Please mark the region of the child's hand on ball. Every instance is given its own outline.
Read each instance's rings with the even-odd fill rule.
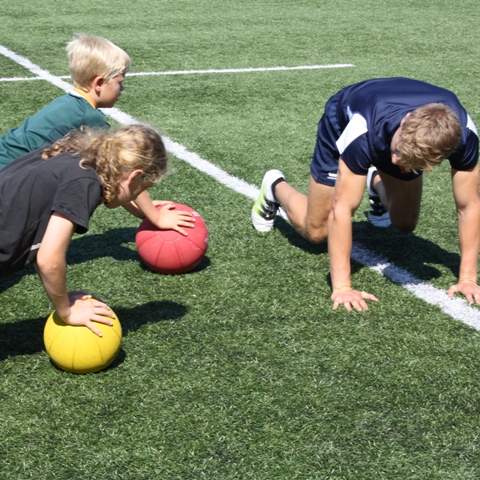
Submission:
[[[181,227],[188,228],[194,228],[195,219],[191,212],[175,209],[175,203],[164,202],[161,209],[157,209],[158,213],[157,220],[154,225],[161,230],[173,230],[187,237],[188,233]]]
[[[111,318],[114,318],[114,314],[108,306],[104,303],[94,299],[89,294],[78,297],[78,294],[83,292],[71,292],[72,296],[74,300],[70,309],[70,314],[66,317],[62,317],[62,320],[66,323],[73,326],[85,326],[101,338],[102,334],[98,328],[96,328],[93,322],[97,322],[111,326],[113,325]]]
[[[135,239],[138,252],[145,265],[153,271],[164,274],[177,274],[190,272],[201,262],[205,255],[208,246],[209,236],[205,222],[198,212],[186,205],[175,203],[166,203],[161,206],[155,206],[161,216],[162,228],[152,224],[150,217],[143,219],[137,231]],[[190,228],[188,235],[183,231],[182,226]]]

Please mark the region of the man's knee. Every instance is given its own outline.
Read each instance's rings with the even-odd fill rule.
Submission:
[[[327,238],[327,228],[325,227],[319,227],[307,226],[306,233],[305,237],[306,237],[308,241],[314,244],[319,244],[324,242]]]
[[[418,216],[409,218],[401,217],[403,218],[397,218],[390,216],[392,226],[394,227],[403,233],[410,233],[414,231],[417,225],[418,220]]]

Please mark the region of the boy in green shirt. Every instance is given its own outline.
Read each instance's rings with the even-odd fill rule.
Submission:
[[[7,132],[0,139],[0,170],[20,156],[47,145],[63,137],[71,130],[77,130],[84,126],[92,128],[110,128],[105,115],[98,109],[114,107],[124,89],[123,82],[131,64],[129,56],[120,48],[105,38],[83,34],[78,34],[67,46],[71,79],[74,87],[73,91],[54,100],[34,115],[26,119],[22,125]],[[139,218],[147,217],[160,229],[173,229],[186,236],[185,227],[193,227],[194,220],[189,212],[174,210],[173,205],[157,210],[155,206],[166,202],[158,201],[152,202],[145,190],[135,201],[125,206],[126,210]]]

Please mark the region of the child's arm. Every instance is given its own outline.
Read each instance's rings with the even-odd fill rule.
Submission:
[[[193,228],[195,220],[191,213],[183,210],[175,210],[173,204],[169,207],[168,202],[162,202],[156,201],[157,206],[166,203],[168,204],[161,209],[157,209],[147,193],[146,189],[137,197],[134,204],[131,203],[124,208],[138,218],[147,218],[158,228],[162,230],[174,230],[185,236],[189,234],[181,227]]]
[[[101,332],[94,326],[93,321],[111,325],[111,321],[104,317],[113,317],[113,314],[105,303],[98,301],[86,301],[89,295],[80,295],[76,292],[68,293],[66,281],[66,253],[75,229],[75,224],[66,217],[58,213],[53,213],[51,217],[37,254],[36,267],[46,292],[57,313],[69,325],[84,325],[101,337]]]

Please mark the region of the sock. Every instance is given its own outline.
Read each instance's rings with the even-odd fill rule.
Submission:
[[[273,198],[274,196],[274,201],[276,201],[275,192],[275,188],[279,183],[284,182],[285,182],[285,180],[284,178],[280,178],[273,182],[271,187]]]
[[[374,184],[374,179],[379,175],[377,170],[372,175],[371,177],[370,188],[373,193],[377,196],[379,196]]]

